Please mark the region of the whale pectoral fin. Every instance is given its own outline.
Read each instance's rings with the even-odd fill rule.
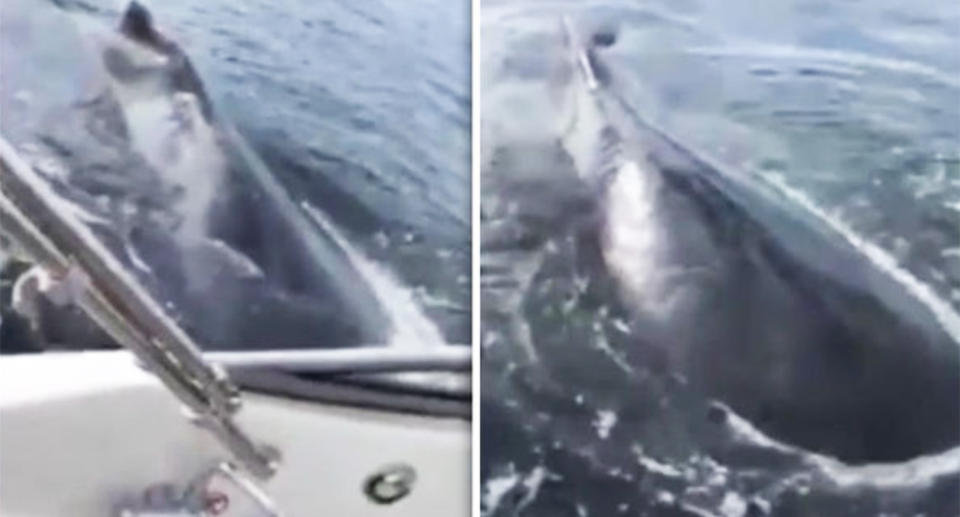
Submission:
[[[258,265],[248,257],[220,240],[207,238],[182,244],[183,255],[180,266],[186,291],[193,296],[205,296],[205,293],[219,292],[227,285],[257,283],[263,283],[265,275]]]
[[[205,263],[214,264],[218,272],[241,278],[265,278],[264,273],[256,263],[246,255],[231,247],[223,241],[218,239],[207,239],[194,248],[201,254]]]

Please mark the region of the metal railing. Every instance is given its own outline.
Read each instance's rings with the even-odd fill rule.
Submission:
[[[295,372],[381,378],[400,384],[423,385],[422,381],[393,376],[403,372],[468,372],[471,367],[470,348],[462,346],[412,350],[374,346],[343,349],[308,349],[231,352],[202,352],[200,346],[174,322],[84,224],[71,218],[69,209],[46,181],[21,159],[11,145],[0,136],[0,229],[28,258],[56,280],[71,283],[72,300],[118,343],[126,348],[176,396],[195,415],[202,426],[211,430],[244,468],[259,478],[269,478],[276,470],[278,458],[274,449],[256,444],[232,419],[241,406],[240,390],[228,377],[227,370],[240,371],[271,369]]]

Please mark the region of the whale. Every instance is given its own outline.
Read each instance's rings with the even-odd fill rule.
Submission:
[[[533,309],[556,281],[556,248],[572,243],[575,259],[564,271],[578,284],[610,283],[613,300],[598,302],[600,312],[622,308],[622,318],[614,321],[619,343],[593,344],[607,353],[613,370],[626,377],[654,371],[706,400],[716,400],[776,441],[852,464],[896,463],[957,448],[960,436],[960,318],[948,305],[906,279],[847,231],[797,203],[785,191],[759,177],[730,170],[651,124],[619,93],[617,72],[604,53],[617,43],[615,30],[606,26],[592,35],[566,18],[558,27],[566,54],[553,65],[539,65],[548,79],[547,93],[538,97],[555,121],[545,135],[531,136],[532,131],[508,131],[511,121],[486,120],[509,137],[488,140],[482,162],[485,199],[494,199],[482,209],[482,277],[484,326],[505,329],[506,339],[523,352],[510,357],[515,377],[550,377],[538,387],[512,393],[581,392],[588,386],[616,386],[609,373],[578,371],[578,346],[587,341],[554,329],[584,316],[572,309],[548,323]],[[496,389],[506,389],[502,374],[485,374],[485,404],[494,407]],[[500,351],[492,347],[483,360],[492,365]],[[624,393],[621,407],[630,407],[630,394]]]
[[[187,53],[155,24],[152,14],[140,2],[129,2],[114,29],[83,12],[65,11],[52,3],[12,0],[3,4],[2,53],[5,87],[0,99],[1,133],[76,211],[68,215],[80,217],[204,348],[225,349],[344,347],[386,342],[392,326],[375,294],[354,265],[336,237],[313,221],[282,186],[251,145],[216,107]]]

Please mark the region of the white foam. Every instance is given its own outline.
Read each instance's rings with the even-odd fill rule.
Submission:
[[[599,437],[604,440],[609,438],[611,430],[616,424],[618,420],[617,414],[611,410],[599,410],[596,414],[596,418],[593,420],[592,425],[596,430]]]
[[[828,214],[817,205],[805,194],[790,187],[781,177],[774,175],[763,175],[762,178],[792,202],[817,218],[844,239],[879,269],[887,274],[920,302],[929,308],[938,321],[959,347],[960,345],[960,317],[947,302],[938,297],[931,287],[925,284],[899,265],[894,257],[880,247],[857,234],[839,219]]]
[[[518,504],[516,510],[518,514],[527,506],[535,500],[538,494],[543,482],[547,477],[548,472],[546,468],[541,465],[534,468],[522,481],[522,483],[526,491],[524,498]]]
[[[886,464],[874,464],[858,466],[846,465],[834,459],[816,455],[812,456],[812,461],[828,479],[837,485],[844,487],[867,486],[879,488],[928,487],[938,478],[957,473],[960,462],[960,446],[942,453],[915,458],[906,462]]]
[[[725,495],[723,500],[721,503],[719,510],[724,517],[741,517],[745,515],[747,510],[747,502],[738,494],[729,490]]]
[[[960,464],[960,446],[941,453],[914,458],[908,461],[896,463],[880,463],[861,465],[849,465],[831,457],[790,446],[769,437],[728,408],[728,426],[741,440],[790,454],[802,454],[806,464],[814,468],[831,483],[846,488],[860,486],[867,486],[877,488],[895,488],[929,486],[939,477],[956,473]]]
[[[594,320],[593,333],[594,339],[592,343],[593,347],[599,350],[614,362],[622,371],[631,376],[637,375],[637,371],[632,367],[623,355],[612,348],[604,333],[599,321]]]
[[[504,496],[520,482],[520,476],[514,469],[513,464],[510,464],[508,472],[502,476],[490,478],[484,485],[481,500],[483,507],[487,513],[494,513],[499,506]]]
[[[644,467],[647,471],[658,474],[665,477],[672,478],[683,478],[684,474],[681,470],[671,465],[660,462],[646,455],[641,447],[635,445],[632,450],[639,464]]]
[[[402,285],[386,267],[370,259],[350,242],[323,213],[308,203],[303,201],[302,207],[331,237],[344,252],[352,265],[369,286],[391,321],[393,327],[389,345],[406,348],[428,348],[447,345],[435,323],[420,310],[414,290]]]

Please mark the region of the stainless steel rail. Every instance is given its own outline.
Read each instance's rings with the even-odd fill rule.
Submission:
[[[243,351],[239,352],[203,352],[204,358],[229,370],[258,369],[269,368],[311,373],[342,373],[349,374],[441,371],[446,372],[465,372],[471,369],[471,350],[465,346],[450,346],[420,350],[406,350],[372,346],[344,349]]]
[[[74,301],[115,340],[127,348],[196,415],[203,427],[210,429],[243,466],[257,477],[266,478],[274,473],[277,459],[271,449],[257,445],[233,421],[232,416],[240,407],[239,391],[222,369],[205,361],[196,343],[165,314],[162,309],[125,270],[85,226],[65,216],[60,200],[48,184],[23,162],[9,143],[0,137],[0,229],[39,265],[57,279],[82,278],[82,283]]]

